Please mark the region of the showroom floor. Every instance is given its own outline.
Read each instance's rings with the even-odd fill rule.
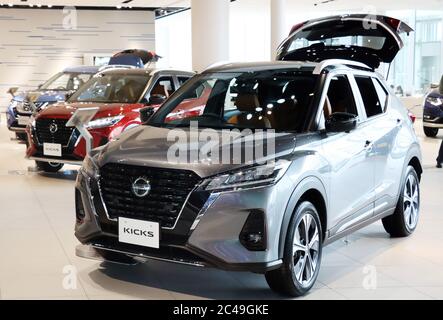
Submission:
[[[232,273],[209,269],[199,269],[157,262],[153,262],[135,267],[117,266],[108,266],[96,261],[85,260],[75,256],[75,248],[78,244],[73,234],[74,212],[73,186],[76,172],[67,170],[62,174],[50,176],[34,173],[28,170],[34,163],[23,158],[25,147],[10,139],[11,135],[5,127],[5,116],[1,113],[0,134],[0,299],[243,299],[265,299],[280,298],[269,291],[263,277],[259,275],[243,273]],[[422,187],[422,216],[419,228],[412,238],[391,240],[378,223],[353,235],[326,248],[319,279],[308,299],[443,299],[443,212],[441,202],[443,194],[443,170],[434,169],[434,160],[440,140],[422,138],[422,130],[418,129],[423,145],[425,171]],[[77,282],[69,281],[77,270]]]

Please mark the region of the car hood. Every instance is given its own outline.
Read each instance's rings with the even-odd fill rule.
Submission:
[[[296,138],[295,134],[287,133],[277,133],[269,134],[268,138],[275,139],[275,153],[270,157],[254,157],[251,162],[240,164],[214,164],[211,157],[197,160],[191,163],[190,161],[180,162],[168,161],[168,151],[173,150],[171,147],[179,147],[190,148],[191,152],[199,150],[205,143],[201,142],[193,145],[185,141],[177,143],[175,137],[173,130],[147,126],[140,126],[124,133],[115,141],[108,144],[101,150],[97,160],[100,167],[108,163],[117,163],[151,167],[155,167],[186,170],[190,170],[198,174],[201,178],[205,178],[237,169],[257,163],[261,163],[272,158],[278,158],[289,155],[294,151]],[[235,143],[237,146],[239,141],[250,141],[254,138],[256,143],[266,143],[265,139],[261,138],[256,134],[242,135],[235,133],[223,132],[222,135],[227,135],[233,140],[223,146],[219,145],[216,148],[219,152],[221,160],[221,149],[228,149],[233,155],[233,147]],[[180,129],[182,133],[185,132],[189,140],[189,129],[185,130]]]
[[[131,104],[115,103],[111,104],[97,103],[58,103],[60,104],[55,104],[48,108],[42,111],[38,114],[38,118],[42,117],[45,118],[64,118],[69,119],[73,115],[76,110],[83,108],[98,108],[98,111],[94,118],[95,119],[114,116],[123,115],[129,112],[136,112],[144,105],[140,104]]]
[[[67,91],[45,90],[35,90],[31,91],[23,91],[18,93],[14,96],[14,100],[19,102],[28,101],[46,103],[54,103],[60,101],[65,101],[66,97]]]

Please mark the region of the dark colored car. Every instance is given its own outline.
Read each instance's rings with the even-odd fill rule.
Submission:
[[[98,112],[88,125],[88,130],[93,138],[92,148],[103,146],[113,140],[123,132],[140,124],[139,110],[148,105],[157,107],[185,82],[192,77],[195,73],[183,71],[130,68],[113,68],[100,72],[91,79],[67,101],[56,104],[39,112],[32,120],[27,129],[28,139],[27,158],[35,160],[39,169],[48,172],[55,172],[61,169],[64,164],[81,165],[86,153],[86,142],[77,129],[65,126],[77,109],[85,108],[98,107]]]
[[[13,97],[7,109],[7,125],[9,130],[15,132],[18,139],[22,140],[26,140],[26,127],[32,114],[41,110],[53,104],[61,101],[65,101],[68,96],[77,90],[95,74],[99,71],[99,67],[91,66],[81,66],[77,67],[68,68],[50,78],[47,82],[39,86],[36,90],[17,92],[18,88],[12,88],[8,90],[13,96]]]
[[[425,135],[428,137],[436,137],[439,131],[439,129],[443,129],[443,76],[438,88],[435,88],[426,96],[424,104],[424,108],[423,123]]]

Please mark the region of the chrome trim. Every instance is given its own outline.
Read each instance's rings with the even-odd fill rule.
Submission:
[[[70,144],[74,134],[77,129],[78,128],[73,127],[72,133],[71,134],[66,145],[62,145],[62,147],[67,148],[69,147],[69,143]],[[35,134],[35,136],[39,146],[43,146],[44,143],[47,143],[45,142],[40,142],[39,139],[38,134],[37,127],[34,128]],[[76,142],[75,146],[75,148],[80,140],[81,136],[81,135],[80,135]],[[69,128],[65,126],[67,125],[64,126],[67,128]],[[52,118],[51,120],[53,120]],[[36,121],[38,121],[37,119]]]
[[[184,202],[184,203],[179,213],[173,226],[169,228],[165,227],[160,228],[166,230],[174,230],[177,225],[187,203],[188,203],[189,199],[193,192],[194,192],[198,189],[199,185],[197,185],[191,191],[188,195]],[[118,219],[114,219],[110,218],[106,205],[103,199],[101,185],[100,186],[100,181],[101,180],[97,179],[97,183],[103,207],[104,207],[105,213],[109,221],[118,222]]]
[[[339,59],[328,59],[319,63],[316,67],[313,72],[314,75],[320,75],[324,69],[330,66],[342,65],[345,66],[352,66],[364,68],[369,70],[373,70],[370,67],[363,63],[354,61],[353,60]]]
[[[31,156],[33,157],[28,157],[29,160],[39,161],[43,162],[54,163],[67,164],[72,165],[76,165],[81,166],[83,162],[83,161],[70,160],[60,159],[47,158],[41,157],[35,157]]]
[[[15,132],[26,132],[26,128],[16,127],[10,127],[9,130]]]
[[[191,266],[198,267],[206,267],[208,266],[204,264],[199,262],[195,262],[176,259],[172,258],[170,259],[151,256],[143,254],[135,254],[122,251],[121,250],[113,249],[100,245],[96,244],[92,244],[91,246],[96,249],[103,250],[126,255],[132,257],[136,257],[154,260],[173,263],[178,264]],[[181,247],[176,247],[179,248]]]
[[[193,223],[190,230],[193,231],[195,230],[208,209],[213,205],[215,201],[219,198],[220,194],[221,193],[212,193],[207,200],[200,211]]]
[[[423,124],[424,127],[435,128],[443,129],[443,124],[432,123],[424,121]]]

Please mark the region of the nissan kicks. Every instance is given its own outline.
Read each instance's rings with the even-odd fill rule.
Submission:
[[[375,69],[382,63],[390,63],[403,45],[399,33],[413,31],[399,20],[383,17],[374,18],[375,29],[364,28],[365,16],[347,15],[310,21],[296,27],[280,48],[277,62],[228,64],[212,68],[194,77],[181,88],[143,125],[123,134],[116,140],[94,151],[85,159],[77,178],[75,195],[76,209],[75,236],[93,251],[78,251],[84,258],[99,255],[108,261],[130,263],[140,259],[154,259],[202,267],[207,266],[236,271],[247,271],[264,274],[269,285],[276,292],[291,296],[302,296],[312,288],[319,273],[323,247],[369,224],[382,220],[385,229],[393,238],[410,236],[417,227],[420,209],[420,180],[422,173],[420,146],[407,111]],[[188,109],[193,104],[199,113],[176,117],[185,104]],[[204,103],[198,97],[209,90]]]
[[[22,140],[26,140],[26,127],[32,114],[51,105],[61,101],[65,101],[65,98],[77,90],[95,74],[99,71],[99,67],[93,67],[82,66],[69,68],[55,75],[35,90],[21,92],[17,92],[18,88],[10,88],[9,92],[13,97],[7,109],[7,125],[9,130],[15,132],[18,139]]]
[[[86,126],[93,139],[92,147],[100,147],[113,140],[123,132],[140,124],[139,109],[147,105],[159,106],[170,95],[185,82],[192,77],[193,73],[183,71],[144,69],[118,68],[108,69],[97,74],[81,88],[66,102],[53,105],[35,115],[27,128],[28,137],[26,157],[35,161],[38,169],[48,172],[57,172],[66,164],[81,165],[82,161],[86,154],[86,141],[76,128],[66,126],[69,120],[77,109],[98,107],[98,112]]]

